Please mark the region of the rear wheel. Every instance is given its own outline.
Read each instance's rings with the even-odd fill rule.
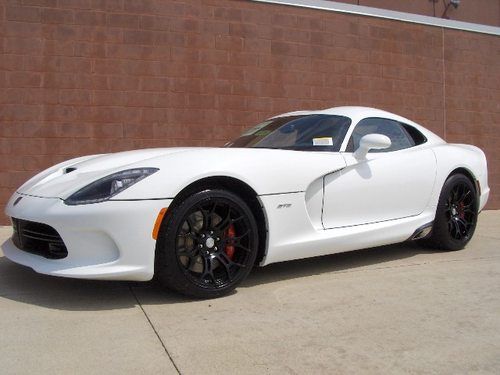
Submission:
[[[251,211],[243,200],[231,192],[216,189],[202,191],[190,196],[170,211],[163,224],[157,245],[156,266],[156,276],[164,286],[186,295],[202,298],[211,298],[221,296],[233,290],[249,273],[255,261],[258,248],[258,237],[256,221]]]
[[[437,249],[450,251],[463,249],[473,236],[477,222],[478,210],[477,196],[475,188],[472,182],[465,176],[461,174],[455,174],[448,178],[444,185],[440,196],[435,218],[430,238],[423,240],[423,243]]]

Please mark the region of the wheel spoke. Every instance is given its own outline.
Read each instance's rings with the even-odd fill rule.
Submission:
[[[216,215],[216,209],[218,206],[218,205],[217,201],[215,201],[212,207],[209,212],[208,216],[210,220],[210,227],[211,227],[215,226],[213,225],[214,219],[214,215]]]
[[[463,232],[461,233],[465,233],[467,232],[467,228],[468,224],[465,220],[461,218],[457,218],[457,223],[463,227]]]
[[[188,238],[193,239],[191,240],[195,240],[197,239],[197,235],[191,232],[187,232],[189,233],[181,233],[177,235],[177,237]]]
[[[205,280],[208,275],[212,280],[213,283],[217,282],[213,273],[213,268],[212,259],[208,257],[203,257],[203,272],[200,279]]]
[[[464,193],[466,194],[463,194],[460,200],[461,202],[465,202],[466,198],[470,196],[471,192],[472,191],[468,190]]]
[[[457,201],[458,193],[458,186],[455,186],[452,191],[451,194],[451,198],[452,202],[456,202]]]
[[[455,229],[454,220],[455,219],[451,218],[450,219],[448,222],[449,229],[449,233],[454,237],[455,237],[454,234]]]
[[[244,251],[248,253],[252,252],[252,250],[246,246],[242,245],[241,240],[242,239],[230,238],[229,238],[224,241],[224,244],[229,246],[233,246]]]
[[[473,210],[469,208],[464,208],[464,214],[466,213],[475,214],[474,210]]]
[[[469,208],[473,207],[474,203],[472,200],[470,203],[466,204],[464,204],[464,208]]]
[[[247,231],[240,235],[233,237],[234,239],[239,240],[240,240],[245,237],[249,235],[250,233],[250,229],[247,230]]]
[[[203,223],[202,225],[202,229],[207,230],[209,227],[208,218],[209,216],[206,210],[204,210],[201,206],[197,206],[198,211],[202,214]]]
[[[223,252],[221,252],[215,255],[219,261],[221,265],[222,264],[225,270],[228,277],[228,280],[231,282],[233,278],[232,274],[231,273],[231,265],[234,264],[230,258]]]
[[[239,244],[242,239],[250,234],[250,230],[248,229],[246,232],[238,236],[230,237],[228,237],[223,240],[224,244],[229,245],[234,245]]]
[[[242,216],[237,216],[239,217],[235,218],[232,219],[232,223],[235,223],[243,219],[244,218],[243,214]]]
[[[465,220],[461,219],[458,220],[460,226],[461,224],[463,227],[463,231],[461,234],[461,238],[464,239],[468,239],[469,237],[469,225]]]
[[[250,253],[252,250],[247,247],[246,247],[242,245],[240,244],[242,243],[238,243],[234,245],[236,247],[248,253]]]
[[[242,250],[246,252],[251,252],[252,250],[245,246],[241,244],[241,239],[236,239],[232,244],[233,246]]]
[[[190,249],[186,249],[184,246],[183,248],[179,248],[177,251],[177,254],[181,256],[185,256],[191,258],[195,256],[197,256],[197,252],[196,248]]]
[[[465,190],[465,186],[463,184],[459,184],[457,187],[457,195],[456,202],[459,202],[463,200],[463,198]]]
[[[214,228],[221,231],[225,232],[228,229],[232,222],[231,217],[231,208],[228,208],[228,210],[227,214]]]
[[[189,257],[189,263],[187,268],[190,269],[192,269],[193,265],[194,267],[197,262],[197,258],[198,260],[199,255],[195,256]]]
[[[456,236],[454,237],[459,237],[456,239],[460,239],[461,237],[461,233],[459,225],[457,221],[458,220],[452,220],[453,225],[455,230]]]
[[[216,200],[213,204],[213,205],[210,211],[210,214],[214,214],[218,205],[217,201]]]
[[[190,228],[190,232],[195,232],[195,227],[196,223],[192,217],[192,214],[189,214],[186,218],[186,222],[187,222]]]

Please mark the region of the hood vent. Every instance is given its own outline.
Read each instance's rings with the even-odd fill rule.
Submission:
[[[64,174],[66,174],[74,171],[78,168],[73,167],[69,167],[64,169]]]

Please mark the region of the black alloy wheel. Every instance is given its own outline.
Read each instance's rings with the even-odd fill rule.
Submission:
[[[157,277],[167,287],[187,295],[200,298],[212,298],[227,294],[246,278],[255,261],[258,248],[258,237],[256,221],[246,203],[238,196],[230,192],[216,189],[199,192],[190,196],[171,210],[162,225],[157,245],[156,268]]]
[[[477,221],[478,213],[478,200],[476,190],[470,179],[461,174],[454,174],[447,179],[442,189],[430,238],[421,241],[434,248],[441,250],[459,250],[464,248],[471,239],[474,233]]]
[[[454,239],[458,241],[469,241],[471,234],[471,230],[475,225],[477,215],[475,193],[465,182],[460,182],[455,184],[450,193],[446,202],[446,207],[445,211],[447,220],[449,234]]]

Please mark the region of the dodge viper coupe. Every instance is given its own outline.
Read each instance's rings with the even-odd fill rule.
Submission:
[[[63,277],[146,281],[155,277],[166,287],[190,296],[202,298],[216,297],[228,293],[246,278],[253,266],[414,240],[439,250],[456,250],[464,248],[473,235],[479,213],[485,205],[489,195],[486,158],[480,149],[471,145],[449,144],[427,129],[405,118],[380,110],[361,107],[338,107],[332,109],[286,113],[269,119],[243,133],[240,137],[220,148],[160,148],[81,157],[61,163],[36,175],[17,190],[7,204],[6,213],[12,220],[14,235],[1,246],[5,256],[40,273]]]

